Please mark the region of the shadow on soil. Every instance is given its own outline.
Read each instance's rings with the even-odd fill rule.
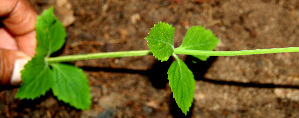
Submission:
[[[193,72],[195,80],[201,80],[203,79],[205,74],[217,58],[218,57],[212,56],[207,59],[207,61],[202,61],[192,56],[187,56],[187,59],[186,57],[185,62],[189,69]]]
[[[17,85],[18,86],[12,85],[0,85],[0,92],[6,90],[11,90],[17,88],[21,87]]]
[[[19,102],[16,108],[15,107],[15,111],[19,112],[23,112],[25,110],[23,109],[31,108],[29,109],[34,109],[37,107],[35,106],[46,100],[51,94],[50,92],[46,92],[46,94],[33,100],[24,99],[19,101]]]
[[[51,90],[47,92],[46,93],[46,94],[33,100],[31,100],[25,99],[17,101],[20,103],[17,103],[17,107],[13,109],[15,109],[15,111],[26,114],[30,114],[31,112],[26,111],[25,109],[35,109],[37,108],[44,109],[39,107],[36,105],[40,105],[43,101],[44,102],[48,99],[55,99],[55,102],[56,100],[58,104],[54,104],[57,105],[62,106],[68,108],[66,109],[62,108],[61,110],[63,110],[63,109],[68,111],[69,112],[73,110],[77,111],[81,111],[77,109],[72,106],[71,107],[68,103],[64,103],[64,102],[57,99],[53,94]],[[50,106],[48,107],[46,108],[48,108],[52,107]],[[45,104],[47,104],[46,102]]]
[[[122,69],[109,68],[93,67],[85,67],[87,66],[79,67],[83,69],[83,70],[90,71],[101,71],[110,72],[125,73],[138,74],[143,75],[148,77],[154,87],[158,89],[162,89],[165,88],[168,82],[167,76],[168,77],[167,73],[168,69],[170,66],[173,60],[171,57],[168,61],[164,62],[157,61],[155,62],[150,70],[140,70]]]

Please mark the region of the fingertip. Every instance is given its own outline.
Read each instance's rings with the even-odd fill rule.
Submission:
[[[27,56],[21,52],[18,52],[17,57],[14,64],[14,68],[12,74],[10,82],[11,85],[17,85],[21,84],[22,80],[21,76],[21,72],[24,68],[24,67],[28,62],[31,58]]]
[[[34,30],[35,28],[35,24],[37,16],[36,12],[35,11],[32,7],[28,0],[20,0],[16,5],[14,8],[7,16],[3,21],[3,23],[5,26],[12,34],[16,36],[25,34]]]
[[[21,76],[21,72],[24,68],[24,67],[31,58],[22,52],[16,50],[12,50],[0,49],[0,85],[19,85],[22,81]]]

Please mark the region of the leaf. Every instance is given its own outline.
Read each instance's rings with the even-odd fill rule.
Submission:
[[[154,25],[154,26],[149,33],[149,34],[145,39],[147,40],[150,50],[157,59],[162,61],[167,61],[169,58],[173,53],[174,47],[173,42],[174,38],[174,34],[175,28],[170,25],[166,23],[160,22],[159,23]]]
[[[36,35],[37,41],[36,54],[31,61],[26,64],[23,71],[21,72],[23,81],[16,95],[16,98],[25,99],[34,99],[43,95],[52,88],[54,95],[56,95],[58,99],[63,101],[79,109],[88,109],[91,104],[91,100],[90,89],[88,85],[88,81],[83,71],[76,67],[63,64],[51,64],[52,69],[46,61],[45,58],[49,56],[54,52],[58,50],[63,46],[64,42],[65,34],[65,30],[60,21],[54,16],[53,11],[53,6],[49,9],[44,11],[41,16],[38,17],[36,25]]]
[[[15,97],[17,98],[24,99],[24,98],[29,99],[33,99],[45,94],[51,87],[53,84],[53,73],[51,69],[47,66],[43,57],[41,57],[35,56],[33,59],[26,64],[23,71],[21,71],[21,76],[23,80],[23,81],[20,88],[19,88],[17,93]]]
[[[46,62],[44,56],[48,56],[52,53],[60,49],[64,43],[65,34],[65,30],[64,28],[58,19],[54,16],[53,11],[53,7],[51,7],[43,12],[42,15],[37,18],[36,29],[36,37],[37,41],[36,54],[32,59],[32,60],[27,63],[21,73],[22,74],[21,76],[23,81],[15,97],[17,98],[24,99],[33,99],[45,94],[52,86],[53,85],[54,77],[53,71],[50,68]]]
[[[64,64],[50,64],[53,68],[55,79],[52,89],[52,90],[54,94],[58,99],[70,104],[70,105],[75,107],[79,109],[88,109],[91,104],[91,100],[90,89],[88,84],[88,80],[86,76],[83,71],[79,68],[72,66]]]
[[[197,50],[201,50],[212,51],[217,45],[219,41],[215,35],[214,35],[212,31],[208,30],[201,26],[194,26],[190,28],[189,29],[187,32],[181,45],[178,49],[182,49]],[[206,61],[209,56],[205,56],[191,55],[203,61]]]
[[[58,18],[54,16],[53,11],[53,7],[52,7],[47,10],[43,10],[45,11],[40,15],[42,16],[38,16],[36,26],[35,24],[36,30],[36,34],[37,42],[36,53],[39,55],[48,56],[46,57],[50,56],[51,53],[55,52],[60,49],[63,45],[65,41],[65,39],[64,41],[66,35],[65,30],[62,24],[58,19]]]
[[[178,58],[176,58],[177,60],[172,63],[167,73],[168,75],[169,82],[173,95],[178,106],[182,111],[182,112],[186,115],[189,110],[190,106],[191,107],[193,100],[195,88],[195,83],[194,76],[187,66],[183,61]]]

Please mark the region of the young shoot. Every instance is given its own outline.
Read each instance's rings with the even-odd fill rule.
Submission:
[[[219,41],[211,31],[199,26],[194,26],[188,29],[188,30],[181,45],[175,49],[174,44],[174,27],[164,22],[160,22],[153,27],[146,38],[150,50],[127,51],[113,52],[105,52],[89,54],[72,55],[55,57],[50,57],[51,54],[61,49],[65,41],[66,32],[61,22],[53,15],[53,6],[44,12],[37,18],[36,29],[36,37],[37,41],[36,54],[25,66],[23,71],[21,72],[23,81],[15,97],[22,99],[34,99],[39,97],[51,89],[57,99],[65,102],[78,109],[87,110],[91,104],[91,96],[87,78],[82,69],[74,66],[61,63],[59,62],[65,62],[81,60],[123,57],[154,55],[159,61],[167,61],[171,55],[176,59],[171,65],[167,73],[170,87],[176,102],[181,110],[186,115],[193,102],[195,87],[194,75],[184,62],[176,55],[179,54],[191,55],[205,62],[209,56],[230,56],[247,55],[272,53],[295,52],[299,52],[299,47],[276,48],[268,49],[245,50],[237,51],[213,51]]]

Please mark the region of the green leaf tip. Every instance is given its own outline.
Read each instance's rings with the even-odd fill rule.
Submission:
[[[217,45],[219,41],[215,35],[214,35],[212,31],[208,30],[201,26],[192,26],[194,27],[189,28],[180,47],[177,48],[180,49],[197,50],[199,50],[212,51]],[[209,56],[205,56],[191,55],[203,61],[206,61]]]
[[[182,111],[186,116],[192,104],[194,95],[195,87],[195,83],[194,76],[192,72],[183,61],[179,59],[176,55],[174,55],[176,59],[171,65],[167,73],[168,74],[169,84],[173,93],[173,97],[174,97],[176,102],[178,106]]]
[[[157,59],[163,62],[163,61],[167,61],[169,58],[173,53],[174,48],[174,44],[173,44],[175,28],[168,24],[169,23],[160,22],[159,23],[154,25],[154,26],[149,33],[149,34],[145,39],[147,40],[150,50]]]
[[[66,34],[65,29],[62,24],[57,17],[54,16],[53,11],[54,11],[53,7],[51,7],[47,10],[44,10],[44,11],[41,15],[37,17],[37,21],[35,25],[36,29],[36,36],[37,42],[36,53],[39,55],[50,56],[51,53],[55,52],[60,49],[63,45],[65,41]]]
[[[65,30],[61,22],[54,16],[53,11],[53,6],[44,12],[37,18],[36,29],[36,36],[37,42],[36,53],[34,57],[25,65],[23,71],[22,69],[21,76],[23,81],[15,97],[22,99],[30,99],[32,100],[41,96],[51,89],[52,89],[53,93],[58,99],[63,101],[78,109],[82,109],[84,110],[88,109],[91,104],[91,100],[90,89],[88,84],[88,80],[86,76],[82,70],[74,66],[67,65],[63,64],[51,63],[50,64],[46,62],[45,58],[49,57],[53,53],[60,49],[64,45],[66,35]]]
[[[91,104],[91,100],[90,89],[88,84],[88,80],[86,76],[83,71],[79,68],[74,66],[63,64],[50,64],[53,68],[55,80],[52,88],[53,92],[53,93],[58,99],[70,104],[70,105],[75,107],[75,108],[87,110]]]

